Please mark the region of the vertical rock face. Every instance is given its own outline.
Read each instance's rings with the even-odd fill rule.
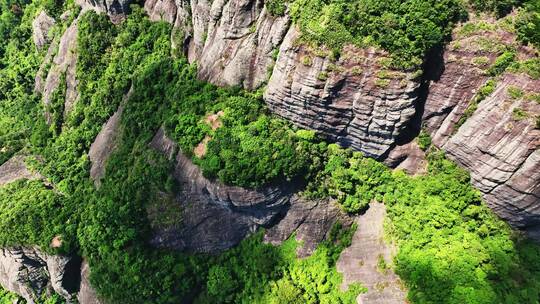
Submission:
[[[352,224],[352,219],[341,211],[335,203],[329,200],[308,200],[300,196],[295,194],[291,199],[289,207],[283,211],[284,215],[277,224],[266,230],[264,237],[264,241],[275,245],[279,245],[294,234],[296,235],[296,239],[303,244],[297,248],[297,256],[302,258],[311,255],[315,250],[318,244],[326,238],[333,225],[338,222],[348,227]]]
[[[500,216],[515,227],[523,229],[533,238],[540,240],[540,131],[535,126],[535,121],[540,114],[540,104],[532,100],[531,94],[540,94],[540,80],[535,80],[526,74],[507,72],[500,76],[492,78],[496,85],[493,92],[477,105],[478,107],[467,120],[464,114],[475,95],[490,77],[486,71],[507,45],[515,45],[515,36],[507,32],[495,24],[491,23],[491,29],[468,33],[459,28],[454,32],[454,41],[447,49],[444,56],[444,71],[430,86],[423,116],[424,126],[431,135],[435,145],[445,150],[448,156],[470,172],[473,185],[480,190],[489,206]],[[522,59],[530,58],[532,53],[527,47],[518,47],[517,58]],[[466,121],[460,126],[459,120]]]
[[[298,239],[306,243],[300,248],[298,254],[303,257],[311,254],[328,233],[334,223],[339,222],[350,225],[350,220],[332,203],[325,201],[308,201],[293,193],[296,189],[288,183],[254,190],[224,185],[217,181],[210,180],[204,177],[200,169],[188,158],[180,152],[176,155],[175,178],[180,184],[180,191],[167,208],[169,213],[175,209],[180,210],[180,215],[165,226],[158,223],[164,219],[163,212],[157,211],[158,216],[154,218],[152,209],[149,211],[150,219],[154,224],[154,235],[150,243],[155,246],[198,252],[217,252],[234,246],[259,227],[273,227],[268,230],[264,240],[278,245],[296,232]],[[178,149],[176,144],[160,129],[150,143],[153,148],[172,158]],[[273,226],[278,220],[279,224]]]
[[[414,114],[418,93],[419,83],[411,80],[411,75],[384,68],[381,64],[385,57],[383,53],[372,49],[361,49],[346,46],[340,59],[333,63],[330,59],[317,56],[314,51],[302,46],[298,46],[295,42],[299,35],[295,28],[291,28],[281,46],[278,59],[264,97],[272,111],[281,116],[304,128],[313,129],[345,146],[350,146],[372,157],[379,158],[389,150]]]
[[[224,185],[216,181],[212,181],[204,177],[201,170],[188,158],[178,151],[174,172],[174,176],[180,184],[180,192],[175,199],[176,203],[171,208],[181,209],[181,222],[157,229],[151,243],[156,246],[199,252],[215,252],[229,248],[237,244],[250,233],[255,231],[258,227],[270,224],[288,203],[292,193],[291,189],[276,187],[270,187],[254,190]],[[151,143],[152,147],[168,156],[173,156],[178,149],[175,143],[166,136],[161,129],[155,136]]]
[[[240,85],[248,89],[254,89],[260,87],[268,78],[274,61],[273,56],[284,37],[289,25],[289,17],[271,17],[263,6],[263,1],[229,0],[231,1],[213,1],[210,13],[210,18],[207,31],[206,40],[197,61],[199,68],[198,74],[200,78],[221,85]]]
[[[540,80],[533,80],[524,75],[505,74],[501,78],[493,94],[488,97],[474,114],[442,147],[447,153],[449,157],[455,160],[470,172],[474,186],[481,191],[490,207],[500,216],[514,226],[531,231],[535,236],[540,230],[540,130],[535,129],[535,114],[540,113],[540,104],[523,98],[513,99],[508,92],[509,88],[518,88],[524,92],[533,92],[540,93]],[[524,117],[517,116],[522,110]]]
[[[222,0],[210,2],[206,0],[191,0],[190,5],[177,1],[176,8],[164,9],[173,5],[171,1],[147,0],[144,7],[154,21],[160,19],[175,24],[184,34],[188,41],[186,49],[189,60],[197,62],[199,78],[221,85],[238,85],[248,89],[256,89],[268,81],[264,99],[275,113],[302,127],[319,131],[330,139],[364,152],[368,156],[380,158],[391,148],[414,114],[418,96],[419,82],[413,80],[411,74],[390,70],[384,67],[385,54],[379,50],[348,47],[337,63],[330,60],[329,52],[321,52],[296,44],[299,34],[287,15],[280,17],[269,15],[262,0]],[[191,26],[184,26],[186,15],[191,15]]]
[[[39,249],[18,247],[20,248],[8,248],[0,249],[0,284],[5,288],[20,295],[29,303],[35,303],[41,295],[41,294],[55,292],[63,297],[70,303],[74,300],[77,292],[79,279],[77,275],[79,271],[80,263],[78,259],[72,257],[56,255],[49,255],[42,253]]]

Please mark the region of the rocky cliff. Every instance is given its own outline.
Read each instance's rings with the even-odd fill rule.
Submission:
[[[150,242],[154,246],[170,248],[194,252],[217,252],[231,247],[237,244],[249,234],[254,232],[260,227],[273,227],[268,230],[265,238],[267,242],[277,244],[287,239],[295,232],[298,240],[304,241],[304,245],[299,248],[299,256],[309,255],[323,239],[334,223],[339,222],[349,226],[352,222],[332,201],[306,201],[294,193],[298,190],[294,183],[284,183],[259,189],[246,189],[227,185],[205,178],[199,168],[177,148],[176,144],[160,129],[150,143],[151,147],[162,153],[175,161],[174,176],[178,182],[180,190],[168,205],[166,213],[149,208],[148,213],[154,229],[154,234]],[[167,223],[163,223],[164,214],[171,214],[173,210],[178,210],[178,218],[169,218]]]
[[[430,85],[423,115],[424,126],[431,135],[435,145],[445,150],[448,156],[470,172],[473,185],[482,192],[487,203],[497,214],[514,226],[525,230],[535,239],[540,240],[540,131],[534,123],[540,113],[540,104],[530,97],[540,93],[540,81],[524,73],[510,69],[501,75],[494,75],[488,69],[504,51],[512,48],[516,45],[515,36],[504,29],[501,22],[497,23],[492,20],[472,20],[468,24],[455,29],[453,41],[444,53],[444,68]],[[516,51],[517,60],[526,60],[536,56],[531,48],[519,46]],[[482,101],[475,101],[476,97],[489,80],[492,88]],[[479,24],[491,25],[471,32],[464,29],[474,27]]]
[[[57,255],[48,255],[35,248],[30,248],[19,247],[0,249],[0,284],[7,289],[20,295],[29,303],[36,303],[42,294],[50,294],[54,292],[62,296],[69,302],[73,302],[76,297],[80,276],[80,260],[73,257]]]
[[[299,42],[300,33],[288,16],[271,16],[262,0],[221,0],[217,1],[197,0],[147,0],[143,6],[153,20],[163,20],[174,25],[175,29],[171,39],[174,46],[185,53],[191,62],[197,62],[199,78],[221,85],[239,85],[251,90],[265,86],[264,98],[272,112],[302,127],[315,130],[329,139],[363,152],[369,156],[387,160],[388,164],[401,167],[413,173],[423,171],[423,153],[407,140],[422,124],[433,139],[433,143],[447,152],[448,156],[471,172],[474,184],[480,190],[491,207],[514,226],[533,231],[538,224],[538,192],[540,181],[534,174],[525,181],[520,176],[538,171],[538,131],[533,123],[538,113],[537,104],[524,99],[509,103],[505,89],[512,85],[528,94],[539,91],[537,81],[521,73],[512,73],[501,76],[496,89],[479,107],[478,111],[469,110],[471,101],[490,77],[488,70],[502,52],[517,45],[515,36],[502,21],[473,17],[470,23],[456,27],[452,41],[439,59],[433,58],[427,61],[423,78],[416,73],[393,70],[388,66],[387,53],[373,48],[360,49],[348,45],[337,59],[327,50],[308,46]],[[105,9],[113,6],[87,2],[86,6],[115,16],[127,10]],[[519,60],[538,56],[533,49],[519,46],[517,51]],[[520,112],[526,113],[526,119],[514,119]],[[487,25],[471,31],[471,24]],[[127,7],[128,2],[121,2],[116,7]]]

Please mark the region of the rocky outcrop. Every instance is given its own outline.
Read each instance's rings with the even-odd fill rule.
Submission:
[[[326,200],[316,201],[308,200],[295,193],[297,189],[289,184],[284,184],[257,189],[247,189],[225,185],[219,182],[205,178],[199,168],[188,158],[180,152],[175,155],[178,149],[176,143],[166,136],[164,130],[160,128],[149,145],[175,161],[174,175],[179,184],[179,190],[172,204],[167,204],[167,211],[157,212],[158,217],[153,216],[154,211],[149,212],[151,222],[162,221],[175,209],[180,210],[180,214],[167,225],[154,224],[154,237],[150,242],[155,246],[198,252],[215,252],[229,248],[237,244],[248,235],[260,227],[269,227],[265,235],[265,241],[277,245],[296,233],[296,238],[305,244],[298,249],[298,255],[304,257],[310,255],[319,243],[324,240],[333,225],[338,221],[347,226],[353,222],[334,204]],[[167,203],[159,203],[163,206]]]
[[[36,172],[29,170],[25,163],[26,156],[19,155],[13,157],[0,166],[0,186],[13,182],[20,179],[29,179],[29,180],[41,178],[41,175]]]
[[[328,237],[328,234],[334,224],[338,222],[348,228],[352,223],[352,219],[343,212],[340,209],[335,203],[329,200],[308,200],[296,194],[291,198],[290,205],[283,212],[283,217],[279,220],[277,224],[266,230],[264,237],[264,241],[274,245],[278,245],[288,239],[295,233],[296,239],[302,243],[297,249],[297,256],[302,258],[311,255],[315,250],[318,244]]]
[[[86,261],[82,261],[81,267],[79,291],[77,295],[77,299],[80,304],[99,304],[103,303],[99,299],[96,292],[90,284],[89,275],[90,277],[90,269],[88,264]]]
[[[52,17],[48,16],[45,11],[41,11],[37,17],[36,17],[32,23],[33,33],[32,31],[34,43],[38,49],[40,49],[50,42],[51,38],[49,32],[49,30],[55,25],[55,21]]]
[[[297,43],[298,33],[287,14],[281,17],[270,15],[261,0],[223,0],[210,2],[206,0],[191,0],[189,7],[183,0],[176,4],[176,10],[172,8],[172,1],[147,0],[144,8],[154,20],[159,19],[177,24],[185,38],[185,50],[191,62],[197,61],[199,78],[221,85],[239,85],[249,89],[256,89],[268,81],[264,98],[272,111],[301,127],[315,130],[332,140],[361,151],[369,156],[380,158],[388,152],[414,115],[418,96],[419,83],[413,79],[411,74],[385,68],[386,54],[377,50],[348,47],[337,62],[332,61],[330,52],[310,49]],[[185,16],[191,15],[191,20],[186,27]]]
[[[481,191],[488,205],[501,217],[513,226],[527,231],[531,237],[540,240],[540,131],[535,126],[535,121],[540,114],[540,105],[531,99],[532,94],[540,94],[540,80],[535,80],[526,74],[508,72],[492,79],[496,84],[493,92],[479,103],[476,110],[469,109],[468,117],[464,114],[477,93],[490,77],[486,71],[507,46],[516,45],[515,36],[501,28],[497,24],[488,22],[489,26],[484,26],[475,32],[459,27],[454,34],[454,40],[447,49],[444,56],[444,71],[431,83],[423,115],[424,127],[431,135],[434,144],[446,151],[447,155],[471,173],[472,184]],[[536,55],[527,47],[519,46],[517,52],[517,58],[522,60]]]
[[[76,77],[77,51],[76,53],[78,28],[77,25],[77,19],[65,30],[58,43],[51,43],[45,59],[36,75],[35,84],[35,91],[42,94],[43,102],[46,108],[51,102],[52,95],[59,87],[62,77],[65,77],[66,85],[64,111],[64,117],[70,112],[79,95],[77,89],[78,81]],[[51,118],[47,110],[45,114],[48,122],[51,123]],[[45,71],[47,66],[51,66],[49,70]]]
[[[258,227],[269,225],[289,202],[293,189],[288,189],[287,185],[280,187],[272,186],[260,189],[248,189],[225,185],[217,181],[213,181],[204,177],[200,169],[188,158],[179,151],[175,158],[174,176],[180,184],[180,191],[175,199],[178,203],[177,207],[182,209],[181,223],[171,225],[156,232],[150,243],[156,246],[172,248],[182,250],[202,252],[213,252],[229,248],[235,245]],[[176,144],[165,135],[164,130],[159,130],[150,144],[155,149],[170,157],[178,150]]]
[[[96,137],[94,141],[91,145],[88,154],[89,160],[91,161],[90,176],[97,188],[99,187],[101,178],[105,175],[105,170],[107,161],[114,150],[117,144],[119,133],[120,122],[124,107],[122,104],[118,109],[108,120],[103,126],[101,130]]]
[[[105,13],[110,17],[112,22],[117,23],[124,19],[126,14],[129,13],[129,6],[132,2],[129,0],[76,0],[76,3],[84,10],[90,9],[95,11],[99,13]]]
[[[391,70],[383,66],[385,54],[374,49],[360,49],[350,46],[345,48],[340,58],[333,62],[329,56],[325,57],[306,47],[295,43],[299,34],[295,28],[291,28],[280,48],[278,59],[264,97],[270,109],[278,115],[291,121],[301,127],[316,130],[331,140],[363,152],[370,157],[380,158],[394,145],[398,137],[415,113],[415,104],[417,100],[419,84],[412,80],[410,74]]]
[[[57,293],[68,301],[68,303],[73,303],[78,290],[79,278],[80,260],[74,257],[58,255],[48,255],[35,248],[16,247],[0,249],[0,284],[8,290],[18,294],[24,298],[29,303],[35,303],[42,294],[46,294]]]
[[[413,175],[422,174],[426,172],[427,166],[426,153],[420,149],[416,141],[412,141],[408,143],[403,145],[399,145],[392,149],[384,161],[384,164],[392,168],[404,170],[408,174]]]
[[[447,153],[449,157],[467,169],[471,174],[472,184],[482,192],[489,206],[500,216],[514,226],[522,229],[529,230],[534,234],[540,232],[540,131],[535,128],[535,120],[540,110],[540,104],[521,98],[513,100],[508,92],[509,88],[518,88],[524,92],[533,92],[540,93],[540,80],[533,80],[524,75],[505,74],[500,80],[493,94],[483,101],[477,111],[465,123],[442,147]]]
[[[393,247],[385,242],[384,237],[384,231],[383,227],[386,211],[384,204],[372,202],[365,214],[359,216],[356,220],[358,227],[352,239],[351,246],[345,249],[341,254],[336,264],[337,270],[343,274],[343,278],[342,289],[346,290],[351,283],[360,283],[369,290],[365,293],[358,295],[357,303],[362,304],[378,303],[391,304],[398,304],[407,303],[406,298],[406,292],[402,286],[398,277],[390,267],[395,251]],[[381,261],[385,261],[388,266],[383,268]]]

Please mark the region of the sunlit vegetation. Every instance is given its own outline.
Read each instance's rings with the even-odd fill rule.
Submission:
[[[386,230],[400,247],[394,262],[397,271],[409,289],[409,300],[414,303],[534,303],[539,300],[540,254],[538,247],[521,241],[508,226],[493,215],[469,183],[469,176],[437,152],[430,150],[429,169],[426,176],[410,177],[399,171],[393,172],[380,163],[361,154],[321,141],[314,132],[299,129],[267,112],[259,93],[251,93],[235,88],[221,88],[196,80],[196,67],[183,58],[171,57],[170,39],[171,29],[168,24],[150,22],[136,5],[124,23],[114,26],[104,15],[88,12],[79,19],[77,75],[81,96],[68,116],[63,117],[62,96],[53,94],[53,125],[46,125],[42,100],[33,91],[34,76],[43,56],[33,46],[29,24],[40,7],[36,2],[0,20],[0,34],[9,41],[0,52],[0,163],[19,152],[40,155],[30,164],[51,182],[50,188],[39,181],[22,181],[0,188],[0,245],[37,245],[45,250],[81,254],[91,265],[91,282],[100,295],[112,303],[179,303],[183,301],[199,303],[349,303],[364,289],[354,284],[345,292],[340,291],[341,277],[334,266],[341,251],[350,244],[354,229],[336,226],[311,257],[298,260],[295,255],[297,244],[292,238],[280,246],[263,244],[261,231],[245,240],[237,247],[218,255],[192,255],[151,248],[146,243],[151,232],[145,210],[159,192],[174,194],[170,175],[173,163],[147,145],[160,127],[165,126],[166,131],[208,176],[228,184],[259,188],[272,183],[304,181],[309,183],[304,195],[314,197],[334,197],[345,211],[354,214],[362,212],[372,200],[385,202],[391,222]],[[304,36],[310,41],[338,48],[345,42],[378,44],[405,60],[399,64],[419,63],[427,51],[444,41],[453,21],[462,14],[456,1],[419,1],[389,2],[309,1],[296,0],[291,7],[293,17],[303,29],[315,29],[314,36]],[[98,190],[89,179],[88,149],[103,124],[123,102],[125,106],[117,148],[107,163],[106,174]],[[206,154],[197,157],[192,151],[208,136]],[[220,112],[219,125],[214,129],[205,119]],[[50,247],[51,238],[61,236],[62,246],[56,249]],[[283,8],[279,1],[274,1],[273,14],[280,15]],[[423,137],[418,141],[426,150],[431,144]],[[358,20],[370,20],[366,29]],[[312,17],[319,22],[315,25],[307,21]],[[480,93],[490,95],[489,87]],[[0,294],[2,300],[10,295]]]

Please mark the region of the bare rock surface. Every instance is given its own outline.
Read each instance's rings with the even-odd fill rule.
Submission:
[[[42,178],[40,177],[42,176],[35,172],[30,171],[27,167],[25,163],[25,156],[19,155],[13,157],[0,166],[0,186],[13,182],[20,179],[29,179],[29,180]]]
[[[124,19],[126,14],[129,13],[129,5],[131,4],[131,0],[76,0],[76,3],[80,6],[85,10],[91,9],[99,13],[104,13],[108,15],[113,23],[117,23]]]
[[[416,141],[412,141],[408,143],[403,145],[399,145],[392,149],[384,161],[386,165],[392,168],[405,170],[404,171],[409,174],[412,175],[422,174],[426,172],[427,166],[426,153],[420,149]]]
[[[80,261],[76,258],[58,255],[48,255],[35,248],[16,247],[18,248],[6,248],[0,249],[0,283],[4,288],[20,295],[29,303],[36,303],[41,294],[54,291],[66,299],[68,303],[72,303],[75,298],[75,294],[78,290]]]
[[[540,112],[540,104],[525,98],[513,99],[508,92],[509,88],[518,88],[524,92],[540,93],[540,80],[533,80],[525,75],[504,74],[501,78],[494,92],[482,102],[479,108],[472,117],[468,119],[455,135],[450,138],[442,147],[451,158],[470,171],[473,185],[482,192],[489,206],[500,216],[514,226],[519,228],[537,230],[540,224],[540,130],[535,128],[535,118]],[[519,116],[515,113],[523,113],[524,117]]]
[[[302,258],[311,255],[315,250],[318,244],[326,238],[333,225],[338,222],[349,227],[352,223],[352,219],[340,210],[338,206],[333,202],[328,200],[310,200],[303,198],[296,193],[292,198],[289,207],[284,212],[284,216],[277,224],[266,230],[264,237],[264,241],[275,245],[279,245],[296,233],[296,239],[303,244],[297,250],[297,255]]]
[[[124,107],[122,104],[117,111],[113,114],[103,126],[101,130],[90,147],[88,155],[91,162],[90,175],[96,186],[100,186],[100,180],[105,174],[106,163],[116,146],[119,130],[121,117]]]
[[[330,139],[363,152],[370,157],[381,158],[395,143],[396,139],[406,126],[415,113],[415,103],[417,99],[419,84],[411,79],[411,75],[386,69],[379,64],[386,54],[373,49],[360,49],[350,46],[345,48],[339,60],[334,63],[328,58],[319,57],[314,51],[295,43],[299,34],[293,26],[289,31],[280,49],[278,59],[264,97],[270,109],[275,113],[301,127],[316,130]]]
[[[55,21],[52,17],[48,16],[45,11],[41,11],[37,17],[36,17],[32,23],[34,45],[39,49],[43,48],[46,44],[50,42],[51,38],[49,34],[49,31],[55,23]]]
[[[174,199],[174,203],[167,202],[166,198],[159,205],[167,210],[151,210],[149,214],[151,221],[155,223],[154,235],[149,243],[155,246],[195,252],[215,252],[230,248],[261,227],[269,227],[265,235],[265,241],[277,245],[286,240],[295,232],[299,241],[303,241],[305,245],[298,249],[298,255],[304,257],[312,254],[319,242],[323,241],[334,224],[338,221],[350,227],[351,221],[334,203],[324,200],[318,201],[307,200],[294,193],[298,190],[294,185],[284,184],[256,189],[249,189],[224,185],[218,181],[206,179],[199,168],[188,158],[179,151],[175,158],[174,176],[179,183],[180,191]],[[166,136],[164,130],[160,128],[150,143],[151,147],[172,159],[178,149],[176,143]],[[173,221],[167,225],[160,225],[160,222],[169,221],[168,216],[172,214]],[[174,209],[179,210],[180,216],[174,215]]]
[[[99,299],[95,290],[91,287],[89,279],[90,273],[90,269],[88,264],[86,261],[82,261],[81,268],[80,279],[80,286],[79,291],[77,294],[77,299],[80,304],[99,304],[103,303]]]
[[[447,47],[444,57],[444,68],[440,76],[431,83],[423,115],[424,128],[431,134],[434,145],[445,150],[448,156],[471,173],[472,184],[480,190],[489,207],[513,226],[524,230],[533,238],[540,241],[540,130],[535,127],[535,119],[540,116],[540,104],[527,97],[533,94],[540,94],[540,80],[531,79],[527,74],[507,72],[500,76],[491,78],[496,84],[494,91],[482,101],[472,115],[459,127],[458,121],[465,119],[464,113],[477,93],[490,77],[487,70],[507,46],[517,47],[517,59],[522,60],[536,56],[529,47],[519,45],[516,41],[515,34],[509,32],[493,20],[480,19],[469,22],[481,22],[485,25],[472,33],[463,26],[459,27],[454,31],[452,43]],[[509,90],[521,92],[523,96],[511,96]]]
[[[46,108],[51,102],[51,98],[53,94],[58,88],[62,77],[65,76],[66,85],[64,111],[64,117],[70,112],[79,95],[77,89],[78,81],[76,78],[77,52],[76,54],[78,28],[76,19],[66,30],[60,39],[59,44],[52,43],[46,56],[45,61],[36,75],[35,88],[36,91],[42,93],[43,101]],[[43,71],[48,61],[51,65],[49,71]],[[51,120],[50,114],[46,111],[45,115],[49,124]],[[43,80],[43,74],[47,72],[45,80]],[[53,58],[51,54],[56,54]]]
[[[273,186],[260,189],[248,189],[225,185],[217,181],[210,180],[204,177],[201,170],[187,157],[179,151],[175,158],[174,176],[180,184],[180,193],[176,196],[177,207],[182,209],[182,222],[163,229],[158,229],[150,243],[156,246],[199,252],[213,252],[230,248],[238,243],[256,228],[270,224],[289,202],[293,190],[286,187]],[[155,149],[170,157],[178,149],[176,144],[164,134],[163,128],[156,133],[150,145]]]
[[[351,246],[345,249],[341,254],[336,266],[338,271],[343,274],[344,278],[342,285],[342,289],[346,290],[351,283],[360,283],[368,289],[368,293],[360,294],[357,299],[357,303],[362,304],[396,304],[407,303],[406,298],[406,291],[402,289],[399,279],[395,273],[390,269],[379,269],[378,264],[380,259],[384,259],[387,264],[391,264],[393,252],[392,246],[386,244],[383,238],[383,227],[386,210],[384,204],[372,202],[365,214],[358,216],[356,220],[358,227],[353,237]]]

